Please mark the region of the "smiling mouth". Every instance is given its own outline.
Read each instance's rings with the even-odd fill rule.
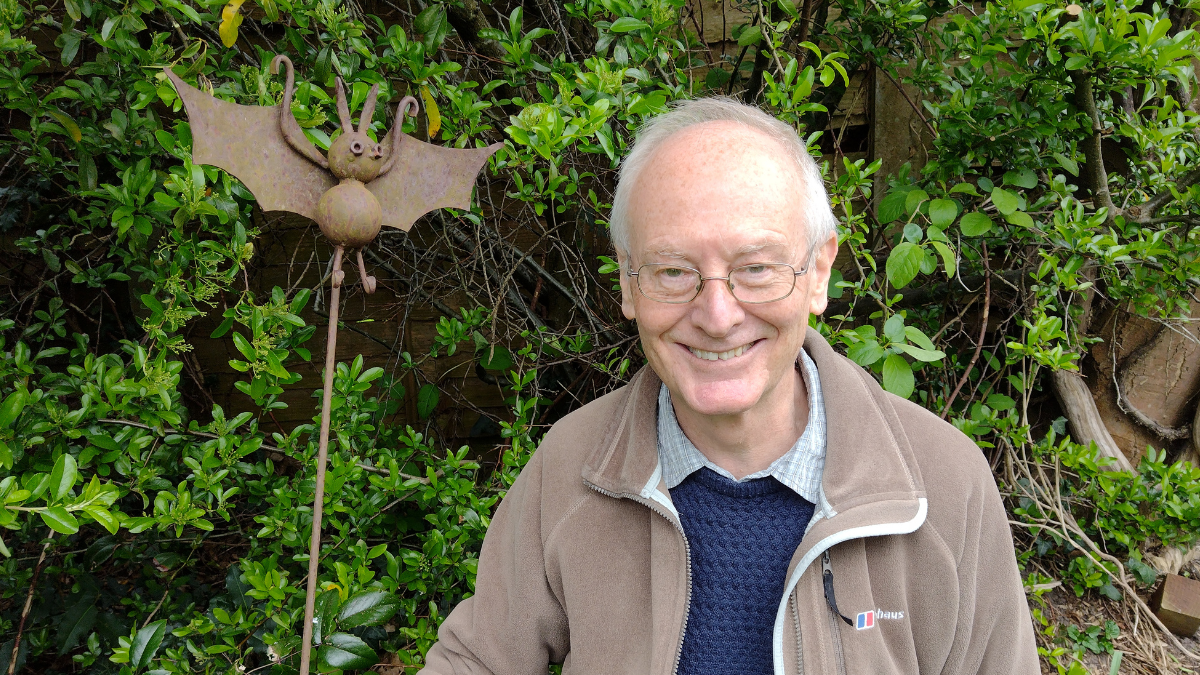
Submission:
[[[695,356],[703,360],[714,361],[724,361],[733,359],[741,356],[754,345],[758,341],[754,341],[731,350],[720,352],[705,351],[688,346],[687,349]]]

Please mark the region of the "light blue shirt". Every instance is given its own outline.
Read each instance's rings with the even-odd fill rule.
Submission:
[[[764,470],[743,477],[738,482],[772,476],[811,503],[819,503],[820,486],[826,454],[827,426],[822,392],[816,364],[802,349],[800,353],[801,374],[807,388],[809,407],[808,423],[803,433],[791,449]],[[664,480],[668,489],[673,488],[703,466],[731,480],[738,481],[729,472],[711,462],[686,436],[678,423],[667,387],[664,383],[660,388],[658,403],[657,447]]]

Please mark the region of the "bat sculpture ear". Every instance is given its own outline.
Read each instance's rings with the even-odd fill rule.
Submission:
[[[419,105],[414,97],[406,96],[399,102],[393,129],[388,132],[388,138],[384,139],[383,145],[388,148],[388,157],[380,168],[379,177],[385,174],[391,169],[399,154],[399,144],[401,143],[403,119],[405,115],[416,118],[419,110]]]
[[[350,133],[354,131],[347,101],[344,82],[341,77],[336,77],[336,94],[337,106],[340,123],[344,133]]]
[[[370,89],[362,110],[358,130],[360,133],[364,133],[370,128],[376,106],[379,90],[379,84],[374,84]]]
[[[280,109],[279,121],[281,131],[285,139],[292,148],[305,157],[322,168],[328,168],[328,162],[324,155],[313,145],[303,133],[295,118],[291,108],[294,89],[294,73],[293,64],[287,56],[281,54],[275,57],[271,63],[270,68],[271,74],[278,75],[281,65],[286,68],[286,75],[284,96]]]

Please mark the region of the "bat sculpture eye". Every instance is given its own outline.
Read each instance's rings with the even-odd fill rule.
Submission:
[[[376,144],[374,147],[374,154],[377,159],[383,156],[382,144]]]
[[[356,155],[361,155],[364,150],[363,142],[356,140],[351,143],[350,148],[351,152]]]

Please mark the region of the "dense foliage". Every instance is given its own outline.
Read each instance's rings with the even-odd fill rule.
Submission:
[[[5,289],[0,326],[0,665],[35,672],[292,672],[298,657],[317,425],[278,425],[286,392],[321,387],[310,365],[326,297],[320,273],[295,260],[295,284],[259,288],[257,264],[276,232],[242,185],[219,169],[191,164],[191,132],[164,68],[228,101],[276,105],[283,83],[266,71],[273,53],[290,55],[300,80],[292,110],[313,143],[327,149],[336,118],[330,93],[336,74],[347,80],[356,112],[375,83],[389,102],[413,93],[425,110],[404,129],[458,147],[506,142],[485,172],[472,213],[436,213],[407,236],[387,233],[367,253],[387,292],[401,296],[400,324],[415,306],[441,313],[428,344],[385,343],[366,322],[345,325],[389,347],[387,363],[338,363],[318,609],[318,661],[326,672],[420,663],[442,617],[472,589],[476,556],[491,513],[550,421],[626,380],[641,362],[632,327],[621,320],[611,292],[615,271],[603,226],[616,167],[639,123],[680,98],[718,93],[742,96],[796,126],[824,163],[844,253],[819,330],[890,389],[950,419],[988,453],[1011,507],[1048,665],[1080,673],[1074,654],[1111,648],[1115,627],[1059,626],[1046,605],[1045,590],[1059,581],[1079,595],[1126,599],[1155,580],[1144,554],[1165,545],[1191,545],[1200,533],[1200,472],[1163,449],[1147,454],[1135,473],[1103,471],[1092,448],[1073,443],[1049,393],[1048,372],[1086,367],[1094,315],[1119,309],[1170,323],[1187,315],[1200,272],[1195,226],[1200,223],[1200,120],[1193,103],[1197,41],[1188,4],[1097,1],[1069,8],[1027,0],[965,6],[933,0],[782,0],[735,3],[725,44],[705,45],[703,8],[680,0],[360,3],[355,0],[132,0],[68,0],[50,5],[0,0],[0,92],[9,120],[0,137],[0,230]],[[859,71],[900,88],[924,130],[929,162],[880,177],[882,160],[844,149],[838,108]],[[206,391],[195,345],[212,339],[233,345],[238,394],[217,401]],[[504,391],[507,413],[480,409],[437,364],[461,364]],[[464,410],[491,424],[491,440],[455,449],[455,425]],[[390,128],[394,111],[379,106],[371,133]],[[330,253],[318,244],[317,269]]]

